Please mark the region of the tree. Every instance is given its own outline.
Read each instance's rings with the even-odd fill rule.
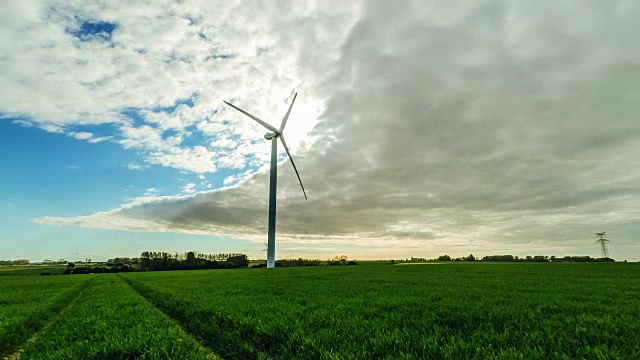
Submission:
[[[146,251],[145,251],[141,253],[140,260],[141,265],[142,269],[149,269],[151,261],[150,260],[151,255],[150,252]]]
[[[469,256],[465,258],[465,261],[474,261],[476,260],[474,256],[471,253]]]
[[[443,255],[438,257],[438,261],[452,261],[451,257],[447,255]]]
[[[240,255],[236,256],[228,257],[227,262],[232,264],[236,268],[246,268],[249,264],[249,260],[247,256],[245,255]]]

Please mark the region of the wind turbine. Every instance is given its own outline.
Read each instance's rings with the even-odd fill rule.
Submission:
[[[263,135],[265,139],[272,141],[270,171],[269,213],[268,226],[267,266],[267,268],[275,268],[275,240],[276,218],[276,204],[277,182],[277,139],[280,139],[292,164],[302,189],[305,199],[308,199],[297,169],[287,145],[283,135],[283,131],[285,127],[293,105],[297,96],[296,92],[287,111],[283,118],[279,130],[264,121],[226,101],[223,102],[244,114],[260,124],[270,131]]]

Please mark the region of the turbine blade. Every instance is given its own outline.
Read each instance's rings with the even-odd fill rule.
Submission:
[[[294,161],[283,136],[281,134],[279,137],[290,159],[292,165],[299,181],[306,201],[308,199],[303,185]]]
[[[280,131],[274,127],[260,119],[249,113],[239,108],[228,102],[223,100],[223,102],[239,111],[247,116],[251,118],[269,130],[276,133],[276,134],[280,134]]]
[[[284,117],[282,121],[280,129],[280,133],[282,133],[286,124],[291,111],[293,105],[295,101],[297,96],[297,92],[296,92],[292,101],[289,107],[287,112]]]

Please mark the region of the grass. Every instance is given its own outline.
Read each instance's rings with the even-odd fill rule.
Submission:
[[[548,264],[451,264],[440,266],[390,266],[298,268],[152,273],[129,273],[121,275],[138,291],[166,313],[180,322],[185,329],[223,357],[240,359],[257,357],[346,359],[367,358],[445,358],[640,358],[640,267],[635,264]]]
[[[0,281],[0,358],[8,354],[43,327],[46,322],[63,308],[78,294],[88,278],[63,276],[1,276]],[[7,271],[13,273],[20,271]]]
[[[209,358],[213,356],[202,344],[225,358],[236,359],[260,358],[335,359],[378,358],[382,359],[539,358],[632,359],[640,356],[640,264],[517,263],[513,264],[455,263],[436,266],[333,266],[296,268],[159,272],[57,276],[0,276],[0,355],[6,356],[21,346],[24,359],[193,359]]]
[[[64,265],[26,265],[24,266],[20,265],[18,266],[0,266],[0,276],[22,276],[45,275],[61,275],[67,267]]]
[[[140,296],[119,277],[113,273],[102,275],[80,275],[68,277],[92,277],[96,278],[83,293],[81,298],[74,304],[26,349],[22,356],[23,359],[203,359],[217,358],[204,349],[177,325]]]

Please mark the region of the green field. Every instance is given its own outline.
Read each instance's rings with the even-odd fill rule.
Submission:
[[[36,337],[25,344],[25,335],[0,349],[0,354],[6,355],[21,347],[23,358],[44,359],[85,358],[99,359],[124,358],[164,359],[169,358],[207,358],[213,353],[229,359],[264,358],[338,359],[383,358],[393,359],[526,358],[556,358],[631,359],[640,357],[640,270],[639,264],[571,263],[457,263],[444,265],[398,266],[389,265],[159,272],[33,277],[3,276],[0,280],[0,316],[6,316],[7,289],[23,283],[19,297],[28,301],[30,296],[38,297],[43,286],[58,297],[50,303],[57,304],[66,297],[65,306],[38,307],[39,301],[32,301],[32,306],[47,314],[41,325],[28,328]]]
[[[0,276],[15,276],[50,275],[59,275],[63,273],[66,268],[66,265],[27,265],[25,266],[0,266]]]
[[[0,276],[0,355],[7,354],[23,343],[48,322],[53,316],[61,311],[81,292],[83,285],[90,279],[86,277],[55,276]]]
[[[21,356],[25,359],[131,359],[137,358],[160,359],[205,359],[214,358],[191,337],[186,334],[177,324],[161,314],[147,301],[142,298],[118,276],[95,276],[95,280],[88,284],[82,295],[73,306],[69,307],[67,311],[49,326],[44,333],[37,337]]]

